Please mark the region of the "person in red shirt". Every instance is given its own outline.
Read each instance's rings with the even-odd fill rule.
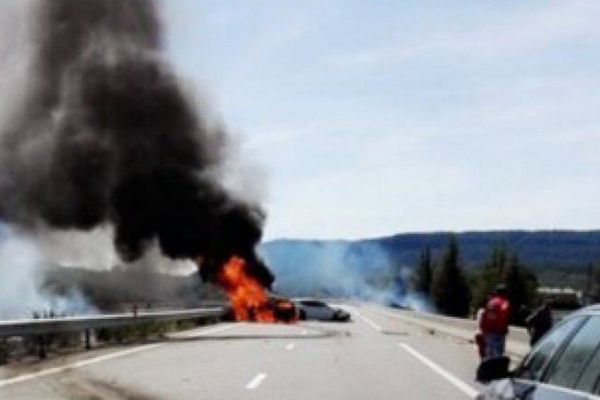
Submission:
[[[485,341],[485,358],[499,357],[504,355],[506,338],[508,331],[510,315],[510,304],[507,295],[507,290],[505,285],[498,285],[485,307],[481,321],[481,328]]]

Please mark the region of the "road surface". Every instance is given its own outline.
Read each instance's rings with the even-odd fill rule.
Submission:
[[[370,399],[472,399],[481,387],[472,380],[478,361],[474,346],[466,341],[428,331],[394,316],[394,311],[373,307],[347,307],[354,320],[348,323],[303,322],[296,325],[264,325],[244,323],[221,324],[179,333],[164,342],[92,351],[39,364],[34,368],[0,370],[0,399],[18,399],[265,399],[270,400],[293,399]]]

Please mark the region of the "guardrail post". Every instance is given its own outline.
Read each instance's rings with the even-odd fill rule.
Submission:
[[[87,350],[91,350],[91,334],[90,329],[85,329],[84,334],[85,332],[85,349]]]
[[[39,335],[41,336],[38,336],[38,342],[39,358],[41,359],[45,359],[47,358],[47,354],[45,346],[45,339],[43,335]]]

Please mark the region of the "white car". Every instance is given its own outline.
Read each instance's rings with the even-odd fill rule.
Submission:
[[[311,299],[295,299],[293,302],[299,311],[299,318],[302,320],[338,321],[346,322],[350,320],[350,314],[347,312],[339,308],[332,308],[323,301]]]

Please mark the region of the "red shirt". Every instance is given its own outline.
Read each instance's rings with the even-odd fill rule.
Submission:
[[[509,301],[505,297],[496,295],[489,300],[485,308],[485,311],[482,319],[481,328],[484,333],[491,333],[505,335],[508,333],[508,329],[510,316],[510,306]]]

